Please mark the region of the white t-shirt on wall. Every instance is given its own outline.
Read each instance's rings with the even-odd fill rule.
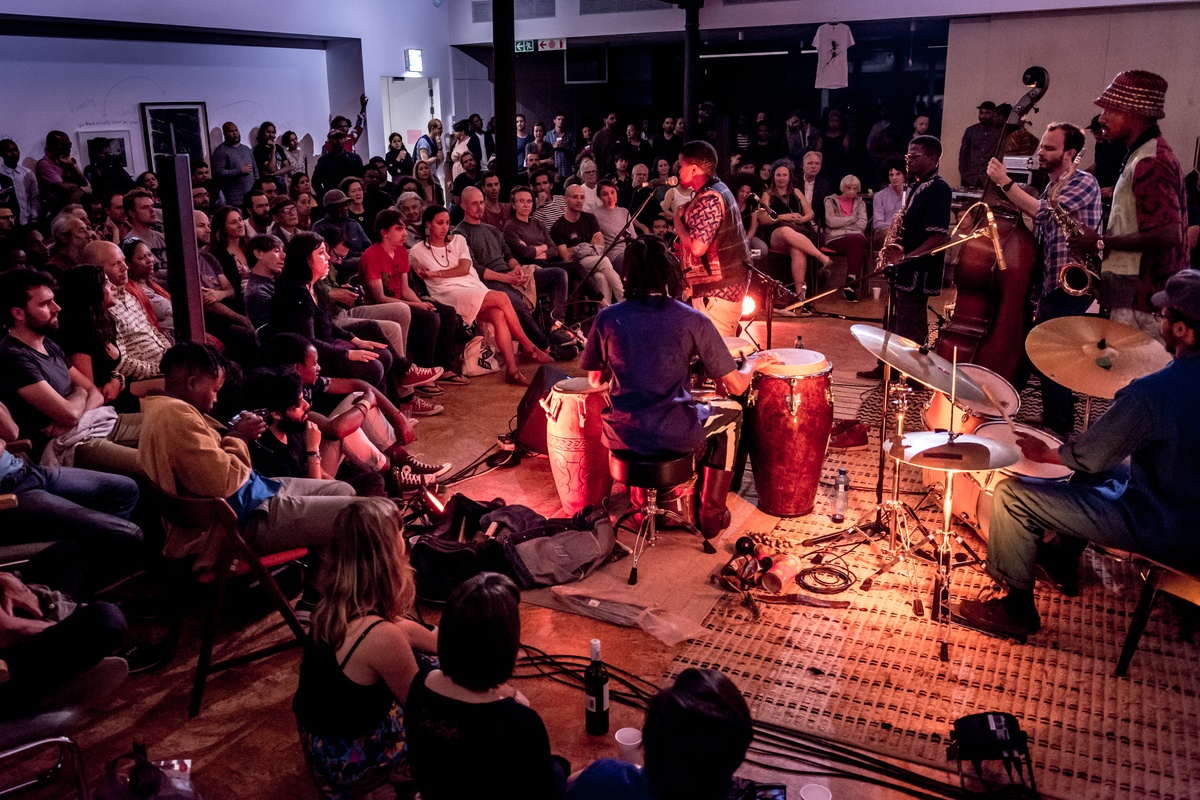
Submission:
[[[833,24],[827,23],[820,26],[812,42],[818,54],[815,89],[838,89],[848,86],[848,48],[855,43],[849,27],[844,24]]]

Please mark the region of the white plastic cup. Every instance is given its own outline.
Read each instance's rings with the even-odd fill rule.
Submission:
[[[877,286],[871,288],[871,295],[873,300],[879,300],[881,296],[881,287]]]
[[[807,784],[801,788],[800,795],[801,800],[832,800],[832,794],[828,788],[817,784]]]
[[[642,764],[642,733],[640,729],[629,727],[619,729],[615,734],[614,738],[617,744],[620,759],[632,764]]]

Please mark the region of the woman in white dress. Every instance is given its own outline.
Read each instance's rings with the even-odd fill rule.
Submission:
[[[534,361],[547,364],[553,360],[548,353],[537,348],[524,332],[509,298],[504,292],[487,289],[474,269],[466,240],[459,235],[449,236],[450,222],[449,212],[442,206],[429,206],[422,215],[423,240],[409,251],[410,266],[424,281],[433,299],[453,307],[465,324],[470,325],[477,319],[493,326],[497,346],[506,368],[505,382],[523,386],[529,386],[529,379],[518,370],[513,343],[514,338],[529,352]]]

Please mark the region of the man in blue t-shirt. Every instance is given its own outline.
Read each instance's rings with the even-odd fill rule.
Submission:
[[[611,449],[646,454],[697,452],[704,473],[698,526],[707,538],[714,538],[730,521],[725,499],[730,488],[741,421],[741,407],[731,399],[699,404],[690,393],[690,363],[697,355],[704,370],[734,396],[744,394],[755,371],[778,360],[772,353],[751,355],[739,369],[712,322],[704,314],[673,299],[682,287],[682,272],[662,241],[653,238],[633,240],[626,249],[626,301],[604,308],[597,317],[587,341],[582,363],[592,386],[599,387],[610,374],[612,407],[604,411],[604,436]]]

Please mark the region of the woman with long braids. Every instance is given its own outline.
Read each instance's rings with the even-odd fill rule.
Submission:
[[[424,280],[431,295],[437,301],[453,306],[465,324],[469,325],[478,319],[491,325],[494,329],[496,342],[506,369],[505,382],[523,386],[529,385],[529,379],[519,371],[513,346],[514,337],[538,363],[550,363],[553,359],[548,353],[537,348],[523,331],[510,299],[502,292],[488,289],[479,278],[473,267],[469,249],[463,237],[449,234],[450,222],[448,209],[435,205],[426,209],[422,216],[423,240],[412,248],[409,254],[412,269]]]

